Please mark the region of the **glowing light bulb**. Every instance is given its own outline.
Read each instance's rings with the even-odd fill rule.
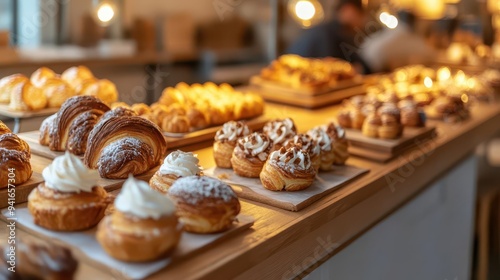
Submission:
[[[386,24],[387,27],[391,29],[393,29],[397,27],[398,25],[398,19],[394,16],[391,15],[389,18],[388,22]]]
[[[429,77],[425,77],[424,80],[424,86],[427,88],[432,88],[433,84],[433,82],[431,78]]]
[[[110,22],[113,18],[115,16],[115,12],[113,8],[110,4],[106,3],[104,3],[98,8],[97,13],[97,17],[101,22],[106,23]]]
[[[303,0],[296,2],[295,8],[295,12],[298,18],[305,21],[311,20],[315,15],[316,13],[316,9],[313,4],[309,1]]]

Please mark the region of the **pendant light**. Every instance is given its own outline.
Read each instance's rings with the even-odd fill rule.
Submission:
[[[324,18],[324,12],[323,8],[321,4],[318,0],[289,0],[288,5],[288,9],[289,13],[296,22],[300,24],[304,28],[308,28],[316,24],[321,22]]]
[[[95,20],[99,25],[103,26],[107,26],[109,25],[117,18],[118,8],[115,1],[113,0],[94,0],[93,5],[94,6],[93,11],[93,16]]]

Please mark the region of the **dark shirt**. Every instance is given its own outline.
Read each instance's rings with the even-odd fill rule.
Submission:
[[[299,55],[305,57],[313,57],[317,58],[326,57],[334,57],[346,60],[352,63],[358,63],[362,65],[365,73],[370,72],[369,68],[357,52],[359,47],[360,42],[355,41],[357,35],[355,31],[341,24],[337,21],[331,21],[316,26],[305,31],[300,38],[291,45],[287,51],[287,53]]]

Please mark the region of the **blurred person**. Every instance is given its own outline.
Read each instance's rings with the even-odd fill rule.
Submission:
[[[362,40],[365,36],[364,30],[368,21],[368,14],[363,7],[361,0],[339,0],[335,7],[335,15],[333,20],[318,25],[304,31],[301,37],[290,46],[286,53],[296,54],[305,57],[336,57],[351,62],[358,72],[363,73],[369,73],[370,69],[357,52]]]
[[[407,12],[400,12],[398,15],[399,22],[397,27],[393,29],[385,29],[371,36],[365,40],[360,48],[361,57],[368,63],[370,69],[374,72],[391,71],[399,67],[411,64],[427,64],[433,61],[436,55],[434,49],[427,45],[426,41],[415,32],[415,16]]]

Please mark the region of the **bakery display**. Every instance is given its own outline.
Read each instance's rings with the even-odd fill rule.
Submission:
[[[231,157],[231,164],[233,169],[236,174],[245,177],[258,178],[261,171],[272,149],[272,142],[266,134],[255,132],[251,134],[239,139]]]
[[[7,265],[11,258],[11,245],[5,245],[2,250],[0,269],[0,278],[6,280],[39,279],[62,280],[73,280],[78,267],[78,262],[74,257],[70,250],[64,247],[54,244],[44,244],[31,240],[16,238],[15,247],[15,273],[9,270]]]
[[[294,121],[290,118],[286,118],[284,119],[278,119],[270,121],[265,124],[263,128],[263,132],[267,135],[272,142],[272,151],[279,150],[283,145],[286,140],[292,137],[297,134],[297,130]]]
[[[131,262],[143,262],[155,260],[161,258],[174,250],[180,240],[182,229],[182,224],[178,222],[175,205],[169,198],[150,188],[146,182],[138,180],[130,176],[125,182],[120,193],[115,200],[114,205],[115,210],[111,214],[106,216],[99,224],[96,235],[97,240],[105,251],[112,257],[122,261]]]
[[[278,150],[271,153],[260,174],[260,179],[264,188],[274,191],[299,191],[307,188],[311,186],[316,176],[316,171],[313,167],[308,153],[296,146],[288,148],[283,147]]]
[[[45,94],[48,102],[47,107],[52,108],[57,108],[61,107],[64,102],[68,99],[76,95],[75,90],[65,81],[58,77],[48,78],[49,79],[43,80],[42,86],[40,87],[41,91]]]
[[[192,176],[197,175],[202,175],[202,168],[199,164],[199,160],[196,155],[190,152],[185,152],[177,150],[170,153],[165,159],[163,163],[158,170],[150,180],[149,183],[152,188],[162,193],[167,193],[172,184],[178,179],[182,177]]]
[[[31,157],[30,148],[27,143],[16,135],[12,133],[8,127],[4,123],[0,121],[0,189],[8,187],[9,184],[14,185],[19,185],[29,180],[33,172],[30,161]]]
[[[231,168],[231,158],[234,150],[239,139],[248,135],[252,132],[247,125],[243,122],[239,121],[229,121],[222,126],[216,133],[214,138],[213,151],[214,159],[217,166],[221,168]]]
[[[309,58],[301,57],[297,55],[288,54],[281,56],[265,68],[261,70],[260,78],[266,81],[271,81],[292,88],[302,88],[319,89],[337,86],[339,81],[353,79],[357,74],[350,63],[336,58],[328,57],[319,59],[315,58]]]
[[[286,141],[284,145],[285,149],[289,149],[295,146],[307,152],[309,156],[311,164],[316,171],[318,171],[321,163],[321,149],[317,142],[310,135],[306,134],[297,134]]]
[[[57,158],[48,166],[44,169],[42,174],[45,182],[41,184],[31,192],[28,198],[28,208],[33,217],[35,224],[48,229],[58,231],[75,231],[84,230],[93,227],[101,220],[104,215],[105,210],[111,199],[103,188],[96,185],[100,175],[94,170],[88,169],[79,158],[66,151],[65,155]]]
[[[95,97],[87,96],[76,96],[67,100],[62,106],[55,116],[50,117],[44,120],[40,128],[40,144],[48,146],[53,151],[69,151],[74,154],[79,155],[84,154],[87,148],[87,140],[90,133],[104,113],[111,109]]]
[[[203,176],[191,176],[181,178],[174,182],[169,190],[168,195],[174,202],[177,208],[177,214],[186,231],[194,233],[212,233],[224,231],[231,227],[240,211],[240,204],[236,195],[230,186],[217,179]]]
[[[84,162],[90,168],[98,170],[101,177],[111,179],[123,179],[128,178],[129,174],[138,175],[143,173],[160,164],[166,153],[167,149],[167,144],[158,126],[150,121],[138,116],[134,111],[120,107],[106,112],[89,133],[86,149],[84,155]],[[88,95],[87,98],[93,98]]]

